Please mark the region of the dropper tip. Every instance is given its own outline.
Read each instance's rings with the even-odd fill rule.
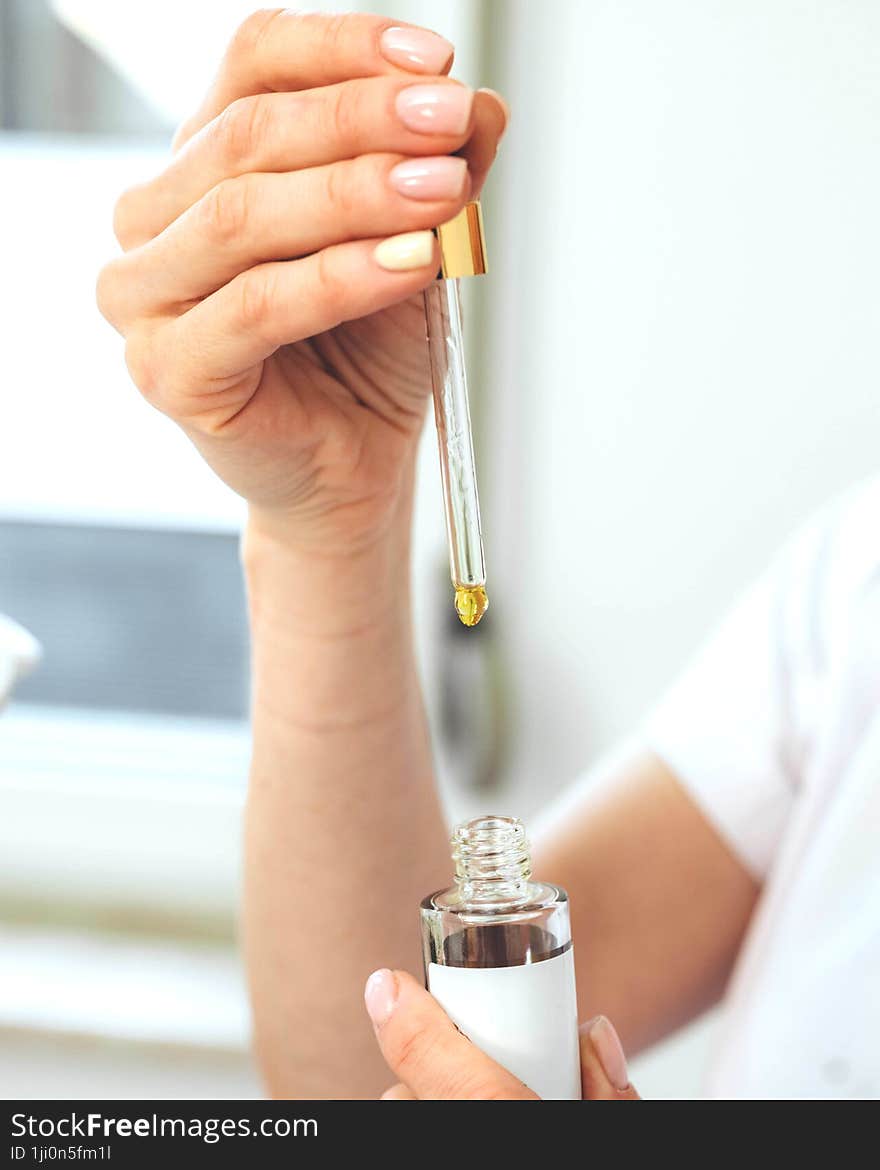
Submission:
[[[470,627],[477,625],[488,609],[489,602],[485,588],[480,585],[475,586],[462,586],[456,587],[455,596],[455,608],[459,618],[463,625]]]

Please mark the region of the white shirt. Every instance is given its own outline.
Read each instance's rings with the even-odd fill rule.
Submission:
[[[880,481],[871,481],[828,507],[793,538],[650,717],[645,733],[649,747],[665,760],[745,865],[763,881],[763,893],[726,997],[722,1034],[707,1086],[708,1096],[724,1098],[880,1098]]]

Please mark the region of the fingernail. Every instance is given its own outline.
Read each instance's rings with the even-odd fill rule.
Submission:
[[[420,133],[459,135],[465,132],[469,124],[474,94],[469,88],[454,83],[443,85],[415,85],[407,87],[398,93],[395,104],[398,115],[406,127]]]
[[[380,49],[384,57],[393,64],[411,71],[436,74],[442,74],[450,63],[454,53],[454,46],[442,36],[425,29],[414,27],[392,27],[383,32],[380,39]]]
[[[416,200],[452,200],[462,195],[467,176],[467,163],[463,158],[448,156],[407,160],[394,166],[389,173],[389,182],[400,194]]]
[[[605,1016],[598,1016],[589,1027],[589,1036],[607,1078],[616,1090],[623,1091],[629,1087],[629,1078],[625,1056],[617,1033],[610,1021]]]
[[[393,972],[387,969],[381,969],[374,972],[368,979],[365,986],[364,997],[367,1011],[374,1025],[381,1026],[390,1018],[397,999],[397,981]]]
[[[501,110],[504,120],[502,128],[500,132],[499,139],[506,133],[510,120],[510,107],[506,100],[496,91],[487,87],[483,87],[477,91],[491,96],[498,104]]]
[[[380,267],[390,271],[405,271],[423,267],[431,263],[434,253],[435,237],[431,231],[424,230],[397,235],[384,240],[375,247],[373,255]]]

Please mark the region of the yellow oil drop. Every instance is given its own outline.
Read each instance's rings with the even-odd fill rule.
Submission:
[[[455,608],[462,623],[468,627],[474,627],[481,619],[489,606],[488,597],[484,586],[460,586],[455,589]]]

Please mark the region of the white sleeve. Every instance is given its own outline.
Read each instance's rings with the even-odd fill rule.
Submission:
[[[768,873],[796,795],[809,728],[803,728],[797,698],[804,690],[804,676],[818,670],[817,647],[818,610],[829,527],[827,513],[792,539],[765,573],[727,617],[699,655],[651,713],[642,731],[645,745],[668,764],[700,808],[749,869],[760,878]]]

